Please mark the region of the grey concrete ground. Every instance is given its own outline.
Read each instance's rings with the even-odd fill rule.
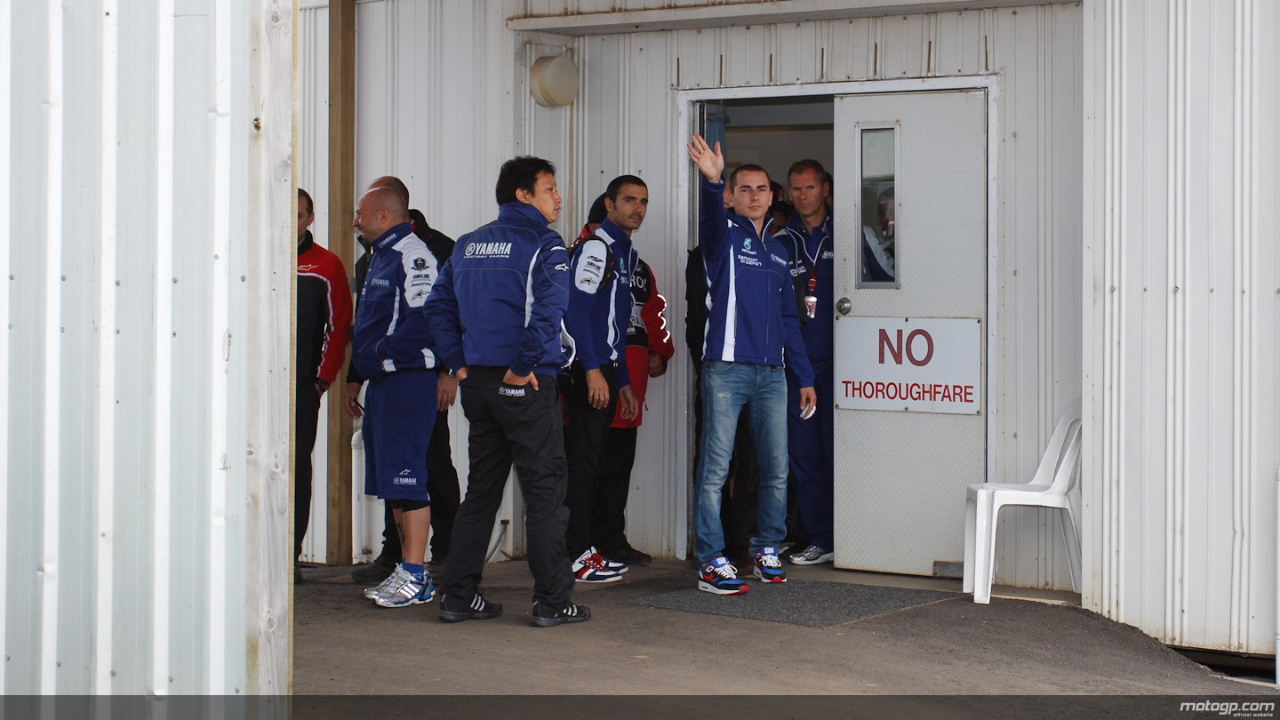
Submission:
[[[577,586],[576,599],[592,608],[591,622],[538,630],[528,624],[531,580],[524,562],[490,564],[483,586],[486,596],[505,605],[506,614],[497,620],[445,624],[438,621],[436,604],[400,609],[379,609],[364,599],[344,568],[306,570],[307,581],[294,589],[294,692],[302,694],[674,694],[756,695],[763,692],[810,695],[865,694],[1082,694],[1276,695],[1274,688],[1225,679],[1171,651],[1140,632],[1069,605],[999,598],[981,607],[965,595],[830,627],[813,627],[643,607],[628,603],[634,598],[693,585],[694,571],[673,560],[633,569],[625,581],[601,586]],[[835,571],[828,568],[800,568],[791,575],[797,583],[806,579],[959,590],[957,581],[912,579]]]

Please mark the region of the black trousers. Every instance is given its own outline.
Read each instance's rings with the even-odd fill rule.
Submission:
[[[558,607],[569,602],[574,581],[564,551],[566,468],[556,378],[538,375],[540,389],[536,392],[531,385],[515,388],[501,383],[505,368],[471,366],[468,378],[461,383],[462,405],[470,425],[469,438],[470,471],[466,495],[455,517],[449,558],[441,581],[444,592],[459,599],[470,599],[482,578],[483,566],[506,481],[513,463],[525,503],[528,561],[534,580],[533,600],[546,602]]]
[[[295,560],[300,556],[303,542],[308,529],[313,479],[312,454],[316,438],[321,396],[313,377],[297,380],[295,415],[295,449],[294,556]]]
[[[585,369],[575,363],[570,370],[570,382],[566,391],[566,405],[565,450],[568,461],[568,486],[566,499],[569,515],[566,537],[566,550],[570,558],[576,558],[594,544],[592,526],[604,464],[605,442],[617,405],[616,369],[610,364],[599,367],[609,387],[609,402],[605,408],[597,409],[589,404]]]
[[[431,528],[430,549],[433,562],[448,557],[453,524],[460,502],[459,478],[452,461],[450,434],[448,424],[448,411],[438,411],[427,453],[428,492],[431,506]],[[397,560],[402,557],[402,544],[395,524],[392,508],[385,509],[382,557]]]
[[[625,511],[628,499],[630,482],[636,451],[638,428],[618,428],[610,427],[606,435],[600,484],[597,489],[592,528],[593,544],[608,556],[630,547],[625,534]]]

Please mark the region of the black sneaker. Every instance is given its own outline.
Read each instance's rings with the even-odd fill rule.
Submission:
[[[609,553],[608,557],[615,559],[628,565],[649,565],[652,561],[652,556],[629,546],[627,546],[614,553]]]
[[[355,568],[351,573],[353,579],[357,584],[372,586],[379,584],[393,573],[398,564],[396,560],[386,559],[383,555],[379,555],[372,564]]]
[[[467,620],[484,620],[496,618],[502,615],[503,611],[502,605],[495,603],[489,602],[477,591],[469,601],[442,593],[441,597],[439,617],[442,622],[459,622]]]
[[[585,622],[590,619],[590,610],[585,606],[571,602],[560,608],[556,608],[547,603],[540,601],[535,601],[533,605],[531,623],[537,627],[550,627],[566,623],[576,623]]]

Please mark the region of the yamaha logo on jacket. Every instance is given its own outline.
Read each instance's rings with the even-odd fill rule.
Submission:
[[[569,270],[567,250],[559,234],[552,230],[537,208],[519,201],[501,205],[497,219],[459,238],[450,261],[446,264],[428,302],[428,314],[441,358],[451,367],[480,366],[508,368],[522,377],[532,371],[555,376],[566,359],[561,340],[562,323],[568,300]]]
[[[438,263],[424,242],[413,232],[411,223],[403,223],[392,228],[371,244],[372,256],[364,284],[354,326],[352,360],[361,376],[370,379],[398,371],[435,368],[436,362],[430,330],[425,314],[425,303],[439,275]]]

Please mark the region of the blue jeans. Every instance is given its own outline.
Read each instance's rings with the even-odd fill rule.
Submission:
[[[786,488],[788,469],[787,423],[787,385],[783,368],[707,360],[702,369],[703,430],[699,446],[699,459],[696,471],[696,557],[702,566],[724,553],[724,532],[720,519],[722,491],[727,479],[739,415],[745,409],[757,451],[759,470],[759,487],[757,517],[757,535],[750,539],[750,550],[754,553],[765,547],[777,547],[785,536]]]

